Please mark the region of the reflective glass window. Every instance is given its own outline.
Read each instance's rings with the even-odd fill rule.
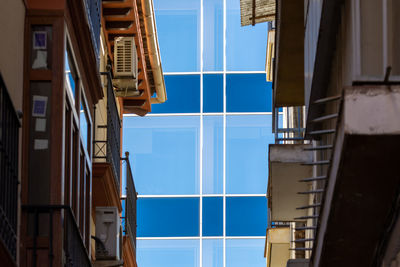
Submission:
[[[267,198],[262,196],[263,197],[226,197],[226,232],[227,236],[265,236],[265,232],[267,227]]]
[[[75,67],[73,63],[72,57],[68,48],[65,52],[65,78],[65,85],[68,91],[71,92],[72,100],[73,101],[75,101],[75,95],[76,87],[77,75]]]
[[[204,35],[203,66],[204,71],[223,71],[223,0],[203,0],[204,31]]]
[[[137,260],[138,266],[149,267],[200,267],[200,240],[137,240]]]
[[[167,94],[167,99],[165,103],[161,104],[156,104],[152,105],[152,113],[200,113],[200,75],[166,75],[164,76]]]
[[[139,198],[137,204],[137,213],[138,217],[137,236],[140,237],[182,237],[199,236],[199,198],[195,197],[191,198]]]
[[[261,23],[254,26],[249,26],[241,27],[240,8],[240,0],[226,0],[227,11],[226,40],[226,66],[228,71],[265,71],[265,65],[267,41],[268,23]]]
[[[202,208],[203,214],[203,222],[202,226],[203,236],[223,236],[223,197],[203,197],[203,204]]]
[[[223,267],[223,240],[221,239],[203,239],[202,244],[203,250],[202,254],[202,258],[203,266],[206,267]]]
[[[265,243],[265,239],[226,239],[226,267],[241,267],[245,266],[258,267],[265,267],[265,259],[263,254]],[[265,230],[264,233],[265,236]]]
[[[166,72],[187,72],[200,71],[200,22],[201,12],[199,0],[155,0],[154,3],[158,37],[163,69]]]
[[[123,143],[123,151],[131,151],[130,157],[136,188],[139,194],[162,194],[199,194],[199,140],[200,116],[155,116],[139,117],[135,116],[129,117],[125,116],[123,124],[124,128]]]
[[[223,74],[204,74],[203,77],[203,112],[223,112]]]
[[[203,116],[203,185],[203,194],[223,194],[223,116]]]
[[[265,194],[267,186],[268,172],[268,145],[274,142],[274,136],[272,132],[272,115],[232,115],[227,116],[226,145],[226,190],[228,194]]]
[[[85,149],[88,150],[88,145],[89,129],[89,125],[88,121],[86,107],[85,109],[83,105],[82,104],[81,102],[80,109],[80,116],[79,114],[80,120],[80,131],[82,138],[82,143]]]
[[[266,76],[262,73],[257,74],[228,74],[226,77],[226,90],[227,112],[272,112],[272,83],[266,81]]]

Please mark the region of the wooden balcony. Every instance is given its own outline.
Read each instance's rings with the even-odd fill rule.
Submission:
[[[110,57],[113,62],[114,39],[117,37],[124,36],[134,37],[136,47],[138,56],[138,87],[137,89],[139,92],[137,96],[132,96],[122,97],[122,101],[121,101],[124,113],[133,113],[142,116],[151,111],[151,96],[155,90],[152,84],[154,83],[151,69],[147,70],[148,56],[147,45],[145,36],[145,26],[140,21],[143,16],[140,0],[126,0],[124,1],[103,1],[102,6],[102,25],[104,25],[104,29],[108,53]]]

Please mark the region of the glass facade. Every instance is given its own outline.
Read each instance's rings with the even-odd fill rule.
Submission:
[[[135,183],[138,194],[138,228],[137,259],[139,267],[230,267],[243,266],[262,267],[266,265],[263,255],[267,222],[267,201],[266,196],[268,172],[268,145],[274,141],[271,127],[272,115],[271,84],[266,82],[265,67],[265,54],[267,43],[267,24],[244,27],[240,27],[240,0],[154,0],[157,28],[168,99],[166,103],[152,106],[152,112],[145,117],[124,116],[123,150],[130,152]]]

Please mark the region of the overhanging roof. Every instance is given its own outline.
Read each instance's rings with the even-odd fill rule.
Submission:
[[[274,96],[275,107],[290,106],[300,106],[304,105],[304,1],[294,0],[279,0],[277,6],[277,20],[276,51],[276,55],[275,60],[276,64]]]
[[[276,0],[240,0],[241,16],[241,26],[253,25],[257,23],[265,22],[267,21],[271,21],[275,19],[275,4]]]

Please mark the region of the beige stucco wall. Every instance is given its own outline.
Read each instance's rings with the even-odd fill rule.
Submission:
[[[15,107],[18,110],[22,110],[23,75],[24,26],[25,16],[25,6],[23,0],[2,0],[0,11],[0,32],[2,37],[0,44],[0,70]]]

